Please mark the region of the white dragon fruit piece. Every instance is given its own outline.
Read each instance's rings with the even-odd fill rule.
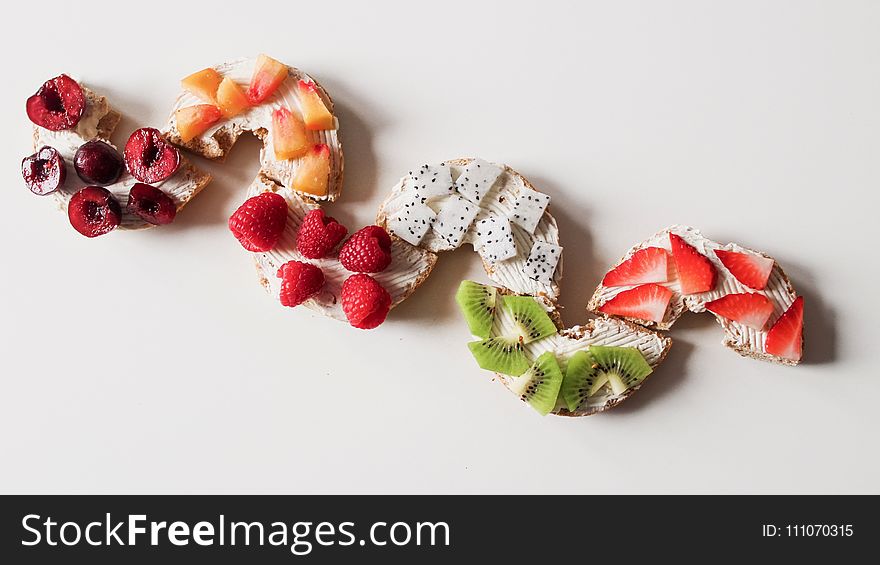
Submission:
[[[437,214],[428,206],[424,204],[419,200],[414,200],[405,204],[395,217],[388,219],[387,226],[389,231],[412,245],[418,245],[432,226],[437,216]]]
[[[562,253],[562,247],[549,243],[541,241],[536,241],[533,246],[527,259],[523,270],[526,276],[539,282],[545,284],[550,285],[552,280]]]
[[[515,201],[513,208],[510,214],[511,221],[529,232],[533,234],[547,207],[550,201],[550,197],[546,195],[533,190],[526,189],[521,190]]]
[[[453,194],[455,189],[451,174],[451,170],[449,166],[444,164],[436,165],[425,165],[408,173],[413,184],[413,190],[416,197],[423,204],[429,200]]]
[[[458,196],[453,195],[442,204],[433,226],[434,232],[453,248],[459,247],[480,209],[472,203]]]
[[[475,246],[482,258],[492,264],[512,258],[517,255],[517,248],[514,240],[510,221],[506,218],[496,215],[492,215],[475,223],[476,240]]]
[[[492,187],[502,172],[501,168],[482,159],[477,158],[471,161],[461,173],[455,183],[456,190],[465,198],[475,204],[480,205],[482,200]]]

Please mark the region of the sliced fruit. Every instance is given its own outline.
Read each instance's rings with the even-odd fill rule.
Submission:
[[[757,330],[762,330],[767,321],[773,312],[773,305],[767,297],[761,294],[753,293],[739,293],[726,295],[705,305],[706,309],[720,316],[743,324]]]
[[[574,412],[607,381],[607,376],[602,383],[597,385],[599,378],[599,373],[595,371],[594,362],[588,351],[583,350],[577,352],[569,359],[561,389],[563,398],[569,411]]]
[[[257,59],[251,81],[246,94],[251,105],[255,105],[263,102],[270,97],[287,77],[289,70],[287,66],[282,63],[262,53]]]
[[[556,333],[558,329],[543,307],[532,296],[503,296],[503,305],[505,310],[511,314],[519,330],[519,336],[523,343],[529,343]]]
[[[130,190],[126,208],[128,212],[139,217],[150,224],[163,225],[173,222],[176,216],[177,208],[173,199],[167,194],[158,188],[142,183],[135,183]]]
[[[164,138],[156,128],[141,128],[132,133],[124,149],[124,161],[129,172],[137,179],[144,183],[153,183],[162,181],[170,177],[177,169],[180,163],[180,154],[178,149]]]
[[[217,90],[216,99],[216,104],[219,108],[223,117],[227,119],[235,116],[246,110],[251,105],[243,89],[235,81],[228,77],[222,80]]]
[[[739,282],[753,289],[760,290],[765,288],[774,264],[774,259],[750,253],[744,253],[717,249],[715,253],[722,263]]]
[[[480,284],[473,281],[464,280],[460,285],[456,294],[456,300],[464,316],[472,335],[483,338],[488,338],[493,324],[495,314],[497,291],[495,287]]]
[[[609,384],[614,394],[618,395],[635,386],[639,385],[653,370],[636,347],[590,346],[589,352],[594,364],[594,369],[598,375],[606,377]]]
[[[202,134],[206,131],[222,117],[221,111],[215,106],[206,104],[182,108],[175,112],[175,122],[182,141],[187,142]]]
[[[330,147],[325,144],[316,144],[303,156],[293,182],[294,190],[318,196],[326,196],[328,192],[330,169]]]
[[[673,256],[677,269],[682,292],[684,295],[706,292],[714,288],[717,274],[715,268],[709,260],[692,246],[687,243],[678,235],[670,232],[669,237]]]
[[[610,287],[667,282],[669,278],[668,271],[668,253],[665,249],[654,247],[648,247],[637,251],[630,257],[605,275],[601,285]]]
[[[73,228],[83,235],[90,238],[101,236],[115,229],[120,223],[122,214],[120,205],[113,195],[104,187],[90,186],[82,189],[73,195],[68,204],[68,212],[69,220]]]
[[[519,377],[511,380],[511,390],[538,412],[542,415],[546,415],[554,409],[563,380],[563,376],[554,354],[548,351],[538,357],[534,364]]]
[[[653,283],[649,283],[619,293],[600,307],[599,311],[604,313],[659,323],[663,321],[673,292],[665,287]]]
[[[207,68],[196,72],[186,77],[181,80],[181,87],[205,102],[213,105],[217,105],[217,96],[218,87],[224,79],[222,75],[212,68]]]
[[[305,126],[300,118],[287,108],[282,107],[273,111],[272,118],[272,141],[275,157],[279,160],[295,159],[305,154],[311,146]]]
[[[46,195],[55,191],[64,184],[66,177],[66,169],[65,162],[61,154],[55,149],[49,146],[43,146],[34,154],[22,160],[22,176],[31,192],[38,195]]]
[[[520,376],[529,368],[530,364],[525,354],[523,345],[517,338],[494,337],[480,341],[472,342],[467,345],[480,367],[486,370],[513,376]]]
[[[331,130],[336,129],[335,120],[332,114],[327,108],[315,83],[302,80],[298,81],[298,90],[300,102],[306,127],[310,130]]]
[[[803,297],[797,297],[782,316],[778,319],[768,332],[765,344],[765,352],[780,357],[797,362],[802,358],[803,330]]]
[[[26,110],[28,117],[34,124],[53,131],[67,130],[75,127],[83,115],[86,105],[86,98],[79,84],[69,76],[62,74],[44,83],[38,91],[26,100]]]

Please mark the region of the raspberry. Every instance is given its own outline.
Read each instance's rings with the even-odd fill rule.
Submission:
[[[323,273],[319,268],[311,264],[295,261],[288,261],[278,270],[277,276],[282,279],[280,294],[280,300],[283,306],[293,307],[297,306],[315,294],[323,287],[325,280]]]
[[[348,230],[331,217],[326,217],[321,209],[314,209],[307,213],[303,220],[298,233],[296,242],[297,250],[304,256],[311,259],[318,259],[327,256],[347,234]]]
[[[391,263],[391,238],[385,230],[378,226],[372,225],[364,228],[353,234],[343,245],[339,253],[339,260],[346,269],[353,272],[373,273],[382,271]]]
[[[276,245],[282,235],[287,219],[287,202],[279,193],[265,192],[246,200],[231,216],[228,223],[229,229],[245,249],[255,252],[261,252],[268,251]]]
[[[380,325],[385,319],[390,309],[391,298],[388,292],[372,277],[366,274],[354,274],[344,281],[341,292],[341,301],[343,310],[351,325],[360,329],[372,329]]]

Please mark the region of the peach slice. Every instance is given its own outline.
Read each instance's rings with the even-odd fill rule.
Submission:
[[[206,131],[222,117],[221,112],[216,106],[207,104],[199,105],[182,108],[175,112],[175,118],[177,129],[183,142],[187,142],[200,135]]]
[[[181,84],[182,88],[196,96],[205,102],[212,104],[216,104],[216,93],[223,78],[214,68],[206,68],[190,75],[181,80]]]
[[[224,118],[230,118],[240,113],[249,107],[249,101],[243,89],[234,81],[227,76],[220,84],[217,90],[217,104]]]
[[[327,108],[323,100],[315,83],[302,80],[298,82],[299,99],[301,104],[306,127],[310,130],[331,130],[336,129],[335,121],[333,116]]]
[[[284,160],[297,158],[305,154],[310,147],[308,136],[303,121],[295,114],[288,109],[283,107],[275,110],[272,116],[272,141],[275,157],[279,160]]]
[[[288,67],[282,63],[261,53],[257,59],[247,94],[248,99],[252,105],[260,104],[271,96],[288,76]]]
[[[330,171],[330,150],[327,144],[315,144],[302,159],[293,182],[293,186],[295,190],[318,196],[327,196]]]

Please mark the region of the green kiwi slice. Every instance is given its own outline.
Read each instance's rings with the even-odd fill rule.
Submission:
[[[456,300],[466,320],[472,335],[483,338],[488,338],[493,324],[495,312],[497,292],[495,288],[477,283],[473,281],[465,280],[460,285],[456,294]]]
[[[503,296],[503,307],[510,313],[521,332],[520,334],[525,344],[548,336],[557,333],[557,327],[548,315],[546,311],[532,296]]]
[[[511,380],[511,389],[533,408],[542,415],[546,415],[554,409],[563,380],[563,376],[553,352],[546,352],[540,355],[533,365],[521,376]]]
[[[483,340],[469,343],[468,346],[480,367],[486,370],[513,376],[519,376],[529,369],[530,364],[526,356],[523,345],[518,338],[494,337]]]
[[[614,394],[621,394],[631,388],[640,384],[653,370],[644,358],[637,348],[629,347],[591,346],[589,350],[589,354],[593,361],[594,369],[598,375],[607,377],[607,381]]]
[[[582,350],[577,352],[569,359],[561,389],[561,393],[569,411],[574,412],[584,404],[588,398],[597,392],[608,380],[607,374],[597,372],[595,363],[588,351]]]

